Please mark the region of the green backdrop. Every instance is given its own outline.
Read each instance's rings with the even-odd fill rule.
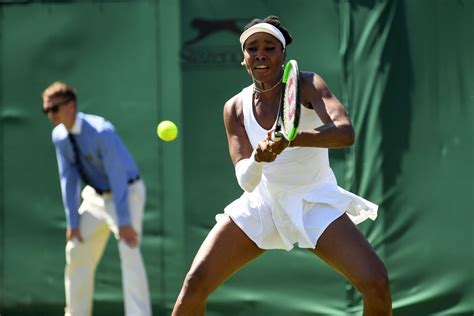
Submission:
[[[147,186],[148,196],[144,226],[143,251],[149,278],[155,315],[168,315],[196,250],[226,205],[241,194],[228,153],[222,117],[223,103],[252,81],[240,64],[239,31],[251,18],[276,14],[295,37],[287,56],[298,60],[302,69],[318,72],[348,109],[357,131],[356,145],[348,149],[330,151],[331,163],[340,185],[381,205],[378,220],[360,226],[386,264],[392,281],[394,315],[472,315],[474,311],[474,232],[473,228],[474,182],[474,75],[473,58],[474,1],[464,0],[318,0],[274,1],[258,0],[225,1],[217,0],[0,1],[0,315],[61,315],[65,303],[63,287],[65,228],[54,150],[50,140],[51,126],[41,112],[41,92],[52,80],[64,80],[78,88],[80,110],[105,116],[112,121],[138,163]],[[299,249],[267,252],[228,281],[209,298],[208,315],[249,316],[357,315],[361,313],[361,297],[337,274],[309,252]],[[123,315],[120,273],[116,245],[111,239],[97,271],[94,316]],[[180,127],[179,140],[169,143],[160,142],[155,134],[156,123],[164,119],[174,120]]]

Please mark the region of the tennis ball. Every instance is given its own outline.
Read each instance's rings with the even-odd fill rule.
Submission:
[[[171,121],[167,120],[160,122],[157,127],[157,134],[159,138],[167,142],[172,141],[178,136],[178,129],[176,125]]]

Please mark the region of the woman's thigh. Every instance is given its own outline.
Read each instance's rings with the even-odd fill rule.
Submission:
[[[365,237],[347,215],[343,215],[330,224],[318,241],[315,249],[309,250],[317,255],[337,271],[346,277],[351,283],[357,287],[381,276],[385,277],[386,273],[385,266]]]
[[[227,216],[218,221],[212,229],[202,244],[195,257],[188,273],[188,279],[199,282],[199,287],[211,292],[235,272],[264,252]]]

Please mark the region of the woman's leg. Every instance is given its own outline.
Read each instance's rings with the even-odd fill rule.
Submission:
[[[218,222],[210,232],[199,249],[187,274],[180,293],[173,310],[172,316],[199,316],[204,315],[207,298],[215,289],[235,272],[252,260],[264,252],[228,217],[225,217]]]
[[[387,272],[384,265],[364,236],[346,214],[344,214],[329,225],[318,241],[315,249],[309,249],[326,262],[337,271],[347,278],[363,296],[364,304],[364,315],[369,316],[374,315],[379,316],[392,315],[391,302],[391,296]]]

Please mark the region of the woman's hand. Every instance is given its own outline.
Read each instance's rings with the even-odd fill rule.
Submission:
[[[289,146],[289,141],[286,140],[283,136],[277,139],[273,139],[274,132],[274,128],[267,133],[267,138],[269,141],[269,145],[271,148],[270,150],[278,155]]]
[[[267,133],[267,137],[259,143],[256,149],[255,158],[256,162],[271,162],[275,160],[277,156],[282,153],[284,149],[288,147],[289,142],[283,137],[277,140],[273,140],[272,137],[274,130],[272,129]]]

